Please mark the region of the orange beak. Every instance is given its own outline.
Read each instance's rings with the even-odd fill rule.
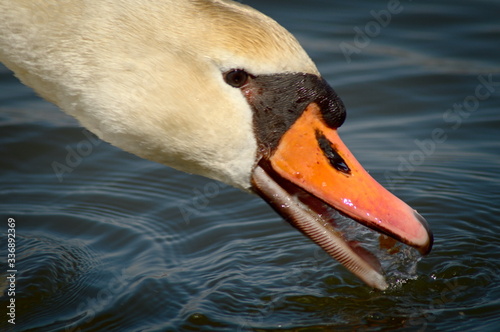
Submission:
[[[385,189],[366,172],[340,139],[336,130],[327,126],[322,117],[319,106],[314,102],[309,104],[302,114],[282,136],[275,151],[261,162],[254,173],[253,180],[259,194],[266,197],[269,203],[294,225],[369,285],[381,289],[388,288],[381,274],[380,268],[371,262],[358,251],[346,244],[342,236],[317,213],[316,203],[308,203],[299,197],[306,195],[311,196],[364,225],[377,231],[418,249],[423,254],[427,254],[432,248],[432,235],[426,222],[418,213]]]

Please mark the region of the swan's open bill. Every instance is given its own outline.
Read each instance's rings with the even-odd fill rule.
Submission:
[[[378,264],[373,264],[370,256],[363,255],[349,246],[328,221],[328,215],[322,205],[328,205],[366,226],[416,248],[424,255],[430,251],[432,244],[432,236],[426,221],[416,212],[381,186],[364,170],[340,139],[336,129],[344,121],[343,104],[333,91],[322,81],[313,77],[309,79],[319,85],[304,96],[296,97],[309,105],[304,108],[299,105],[298,117],[283,134],[279,134],[279,139],[276,145],[270,144],[272,148],[262,151],[261,159],[253,173],[254,189],[278,212],[288,221],[319,245],[327,252],[369,285],[379,289],[386,289],[387,285]],[[253,84],[250,78],[242,90],[265,91],[260,89],[248,87]],[[251,94],[253,104],[257,98],[258,91]],[[300,84],[301,87],[307,86],[311,87],[315,84]],[[255,113],[262,113],[257,108]],[[268,142],[270,135],[265,135]],[[305,79],[299,75],[298,80]]]
[[[414,247],[424,254],[431,250],[432,235],[424,219],[408,206],[383,188],[368,175],[341,141],[336,130],[345,120],[345,110],[341,100],[320,75],[314,64],[292,35],[273,20],[249,7],[227,0],[121,0],[66,0],[62,2],[23,0],[2,0],[0,4],[0,59],[22,82],[31,87],[41,96],[57,105],[102,139],[139,156],[185,171],[220,180],[243,190],[259,194],[282,216],[368,284],[383,290],[388,286],[377,264],[344,241],[321,212],[325,206],[330,206],[364,225]]]

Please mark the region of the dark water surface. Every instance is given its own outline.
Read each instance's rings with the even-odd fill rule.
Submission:
[[[276,19],[296,35],[348,107],[348,117],[339,134],[371,175],[424,215],[435,234],[433,253],[419,261],[414,275],[393,280],[392,288],[383,292],[370,289],[277,216],[262,200],[210,180],[186,174],[135,157],[96,139],[50,103],[42,101],[3,68],[0,73],[0,167],[1,267],[0,330],[25,331],[268,331],[388,330],[491,331],[500,330],[500,59],[500,5],[498,1],[402,1],[395,7],[389,1],[255,1],[246,2]],[[7,218],[16,220],[16,325],[6,324],[7,288]],[[54,165],[66,165],[55,174]]]

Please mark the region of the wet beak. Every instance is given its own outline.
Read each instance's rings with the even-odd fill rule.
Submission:
[[[281,138],[277,147],[270,156],[263,157],[256,168],[253,175],[254,190],[266,199],[268,203],[291,223],[318,244],[331,255],[368,284],[376,288],[385,289],[387,285],[378,265],[350,246],[334,228],[319,207],[324,204],[368,227],[418,249],[421,254],[429,253],[432,246],[432,234],[424,218],[406,204],[378,184],[363,168],[340,139],[336,130],[327,126],[322,118],[319,106],[314,102],[309,104],[302,114]]]

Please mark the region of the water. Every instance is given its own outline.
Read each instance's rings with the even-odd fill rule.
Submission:
[[[384,292],[371,290],[278,217],[262,200],[210,180],[185,174],[136,157],[96,140],[55,107],[41,100],[3,69],[0,74],[0,214],[2,219],[0,259],[5,272],[8,217],[16,219],[17,249],[16,326],[4,323],[7,295],[1,298],[0,330],[25,331],[260,331],[387,330],[494,331],[500,324],[500,257],[499,253],[500,153],[499,131],[500,73],[500,23],[497,18],[500,7],[497,1],[402,1],[389,18],[380,11],[388,9],[388,1],[253,1],[245,2],[272,16],[296,35],[348,107],[348,119],[340,131],[343,140],[375,178],[415,208],[429,221],[436,237],[433,252],[418,263],[414,277],[395,280],[392,288]],[[69,164],[71,169],[57,176],[52,166]],[[356,34],[368,28],[368,39]],[[85,157],[77,158],[70,151],[78,151]],[[6,277],[2,277],[1,288],[7,288]],[[497,83],[481,88],[489,80]],[[371,10],[379,17],[378,26]]]

